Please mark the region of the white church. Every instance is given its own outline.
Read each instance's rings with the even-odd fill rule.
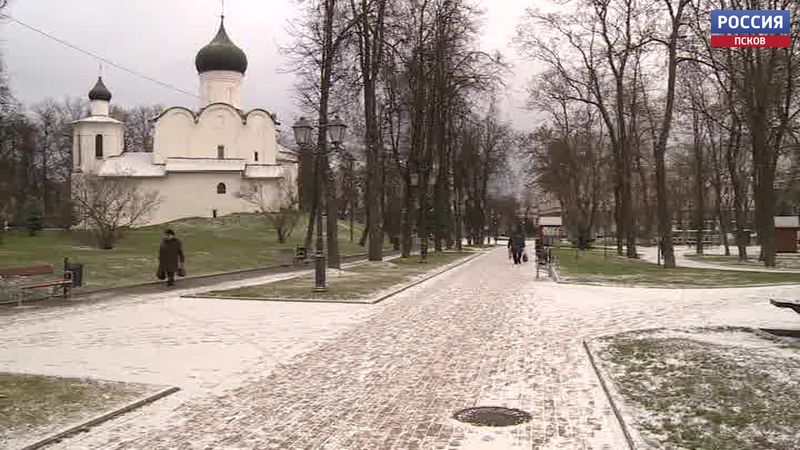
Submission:
[[[247,64],[246,54],[229,39],[222,20],[219,29],[212,41],[198,52],[195,61],[200,83],[199,94],[201,105],[197,111],[178,106],[168,108],[154,118],[153,152],[123,151],[125,124],[109,116],[111,93],[100,77],[89,93],[91,115],[73,123],[73,176],[76,180],[85,173],[106,177],[123,177],[136,181],[143,190],[159,192],[161,204],[147,219],[147,224],[158,224],[189,217],[215,217],[232,213],[256,211],[257,207],[240,198],[240,193],[250,190],[253,185],[261,184],[268,203],[277,204],[282,197],[278,187],[288,184],[295,187],[297,178],[297,159],[295,153],[277,144],[277,121],[274,115],[260,108],[244,112],[241,108],[241,91]]]

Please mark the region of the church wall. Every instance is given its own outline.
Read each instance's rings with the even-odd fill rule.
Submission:
[[[251,180],[243,179],[240,173],[171,173],[163,178],[144,178],[139,180],[141,190],[155,190],[161,194],[162,200],[158,208],[149,218],[147,224],[157,224],[190,217],[213,217],[213,212],[216,208],[218,216],[244,212],[255,212],[259,209],[236,195],[247,187]],[[274,179],[256,181],[267,185],[265,191],[270,193],[268,201],[274,205],[278,182]],[[217,194],[218,183],[224,183],[226,187],[226,194]]]
[[[228,103],[237,108],[241,108],[241,88],[244,75],[240,73],[232,71],[209,71],[199,74],[200,82],[200,90],[202,101],[201,107],[217,102]]]
[[[106,123],[101,122],[97,123],[85,122],[75,126],[73,133],[73,168],[86,172],[92,172],[97,170],[102,162],[102,159],[97,159],[95,155],[95,140],[97,134],[103,134],[103,159],[107,158],[111,156],[116,156],[122,153],[124,142],[124,127],[122,124]]]
[[[192,137],[191,156],[199,158],[217,158],[218,154],[217,149],[220,145],[224,146],[224,159],[241,158],[246,158],[245,149],[248,143],[244,139],[244,128],[240,114],[228,105],[219,104],[210,106],[202,111]]]
[[[173,108],[160,117],[155,125],[153,139],[154,144],[153,153],[153,161],[157,164],[164,164],[167,157],[187,157],[191,156],[190,150],[191,140],[190,138],[193,133],[195,122],[193,113],[187,110],[180,108]]]
[[[109,116],[110,110],[110,106],[108,101],[102,100],[90,100],[90,115],[95,116]]]
[[[258,164],[276,164],[276,160],[278,155],[276,138],[277,132],[274,122],[264,111],[257,110],[250,112],[247,116],[247,122],[245,128],[245,140],[247,147],[251,149],[248,157],[254,160],[254,152],[258,150],[259,156]]]
[[[243,159],[252,164],[276,164],[277,152],[276,134],[277,130],[271,117],[261,110],[255,110],[246,115],[246,124],[237,110],[225,104],[215,104],[208,107],[202,111],[197,122],[190,111],[180,108],[175,108],[168,111],[156,122],[154,134],[154,163],[164,163],[168,157],[197,158],[218,158],[218,146],[224,146],[224,158],[229,159],[234,158]],[[258,151],[258,162],[254,153]]]

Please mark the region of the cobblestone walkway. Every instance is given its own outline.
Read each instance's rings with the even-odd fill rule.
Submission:
[[[513,267],[507,262],[505,249],[498,249],[446,274],[373,306],[181,300],[166,296],[57,314],[52,312],[1,328],[0,342],[4,342],[0,370],[20,370],[177,384],[188,390],[51,447],[62,449],[457,449],[539,448],[544,449],[624,449],[624,439],[581,347],[581,339],[636,328],[695,325],[796,326],[796,316],[768,305],[767,297],[797,295],[800,286],[742,289],[690,290],[636,289],[552,284],[534,279],[534,266]],[[456,409],[478,405],[504,405],[523,409],[533,414],[533,422],[509,429],[473,428],[450,419]]]

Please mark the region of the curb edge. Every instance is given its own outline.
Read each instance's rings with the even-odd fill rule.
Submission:
[[[181,389],[173,385],[173,387],[166,388],[121,407],[73,426],[71,426],[61,431],[28,445],[24,446],[19,450],[35,450],[56,442],[80,432],[91,427],[95,426],[126,413],[179,391]]]

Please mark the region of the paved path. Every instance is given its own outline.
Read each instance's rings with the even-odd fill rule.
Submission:
[[[708,269],[736,271],[751,272],[786,273],[796,273],[800,274],[800,270],[794,269],[773,268],[759,267],[749,267],[710,263],[688,258],[687,255],[695,253],[695,249],[682,246],[675,246],[676,265],[679,267],[684,267]],[[638,250],[642,259],[652,263],[658,263],[658,248],[654,246],[652,247],[639,247]],[[748,251],[755,250],[750,253],[751,257],[758,256],[758,247],[750,248],[749,246]]]
[[[796,316],[769,305],[766,298],[800,292],[800,286],[742,289],[684,290],[638,289],[560,285],[534,279],[534,265],[510,266],[505,249],[499,249],[377,305],[302,304],[180,299],[171,294],[121,300],[99,306],[34,312],[24,316],[0,318],[0,369],[177,384],[187,390],[51,447],[59,449],[457,449],[539,448],[544,449],[623,449],[624,439],[580,345],[582,339],[635,328],[695,325],[796,326]],[[449,418],[456,409],[477,405],[506,405],[532,412],[533,422],[510,429],[472,428]]]

